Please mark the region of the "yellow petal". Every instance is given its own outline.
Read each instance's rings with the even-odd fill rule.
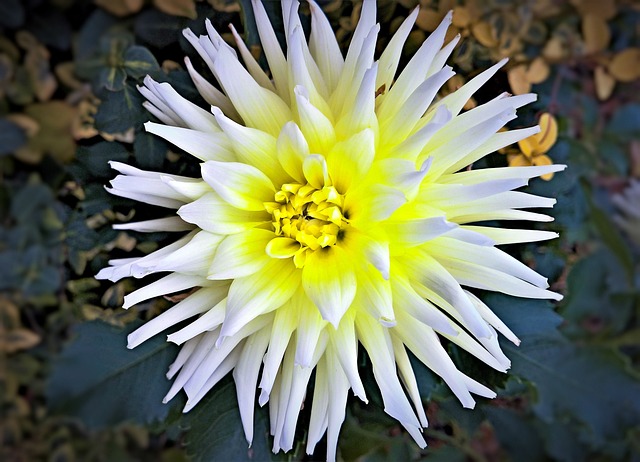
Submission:
[[[289,258],[293,256],[298,250],[299,252],[301,246],[300,243],[293,239],[286,237],[276,237],[269,241],[266,247],[266,253],[271,257],[280,259]]]
[[[357,184],[366,174],[369,170],[373,161],[375,154],[375,133],[370,129],[365,129],[344,141],[337,143],[330,152],[327,158],[327,166],[334,185],[338,191],[343,194],[347,191],[352,184]]]
[[[273,200],[275,189],[269,178],[257,168],[247,164],[232,162],[207,161],[201,165],[202,177],[222,198],[230,204],[242,210],[257,211],[264,210],[264,203]]]
[[[274,237],[274,232],[256,228],[239,233],[226,236],[219,245],[216,251],[208,272],[207,278],[213,280],[233,279],[248,276],[260,270],[271,260],[265,252],[265,246]]]

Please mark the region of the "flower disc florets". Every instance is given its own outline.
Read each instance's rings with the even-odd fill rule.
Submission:
[[[142,257],[113,260],[97,276],[114,280],[163,272],[170,274],[125,296],[125,308],[161,295],[193,289],[187,297],[128,336],[130,348],[188,319],[192,321],[167,337],[182,347],[167,376],[175,379],[165,402],[184,389],[188,397],[185,412],[193,408],[228,372],[233,371],[246,439],[252,441],[256,386],[260,390],[258,404],[268,403],[274,452],[291,449],[302,403],[312,401],[306,451],[311,454],[319,440],[327,434],[327,459],[334,460],[349,390],[366,403],[366,391],[359,374],[358,349],[365,348],[387,413],[399,421],[421,447],[426,445],[422,432],[427,420],[408,352],[440,376],[466,408],[475,406],[472,394],[494,398],[495,393],[457,369],[440,340],[445,338],[502,373],[511,365],[498,344],[498,332],[517,345],[519,339],[472,291],[479,288],[522,297],[561,299],[547,288],[546,279],[495,246],[555,238],[549,231],[497,228],[473,223],[499,220],[550,221],[549,216],[521,209],[551,207],[556,201],[516,191],[532,178],[564,169],[560,165],[472,170],[465,168],[490,153],[539,132],[539,127],[497,132],[514,117],[516,109],[535,100],[535,95],[502,95],[463,114],[465,102],[505,63],[500,62],[445,98],[437,99],[438,90],[454,73],[445,63],[459,37],[443,46],[451,13],[428,38],[401,72],[397,73],[403,46],[416,20],[418,8],[404,21],[378,59],[374,56],[377,38],[376,3],[365,0],[347,55],[343,57],[328,20],[312,0],[310,41],[305,40],[296,0],[282,1],[286,54],[281,48],[261,1],[252,0],[257,26],[270,73],[263,70],[232,27],[238,53],[207,23],[207,37],[184,32],[220,85],[207,81],[187,59],[187,69],[210,110],[186,101],[168,84],[144,79],[145,107],[162,123],[148,122],[145,127],[201,160],[201,179],[144,171],[114,161],[110,165],[121,173],[111,182],[113,194],[176,210],[171,217],[115,226],[142,232],[167,231],[184,233],[172,244]],[[314,396],[304,396],[315,369]]]
[[[333,186],[323,185],[317,188],[310,184],[286,183],[275,195],[274,202],[265,202],[265,209],[273,215],[273,227],[276,237],[269,242],[266,247],[266,253],[275,258],[293,258],[294,263],[297,268],[303,268],[307,253],[338,244],[338,240],[343,238],[348,221],[343,212],[344,197]]]

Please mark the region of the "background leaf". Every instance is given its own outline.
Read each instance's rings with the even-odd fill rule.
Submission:
[[[55,362],[47,390],[48,399],[53,409],[79,418],[90,428],[102,428],[128,421],[145,424],[164,419],[168,416],[171,406],[161,403],[170,386],[164,374],[175,357],[178,349],[175,345],[168,343],[163,335],[159,335],[132,350],[126,349],[126,335],[140,325],[139,321],[129,324],[124,330],[99,321],[83,323],[75,328],[75,336]]]

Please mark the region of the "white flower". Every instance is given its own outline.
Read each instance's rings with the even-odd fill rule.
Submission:
[[[111,166],[122,174],[113,179],[111,193],[178,211],[174,217],[116,226],[137,231],[191,231],[174,243],[141,258],[115,260],[97,276],[111,280],[160,272],[170,274],[126,296],[125,308],[158,296],[194,288],[200,289],[128,336],[130,348],[188,318],[193,321],[167,338],[183,347],[167,375],[175,380],[165,402],[184,389],[188,397],[186,413],[226,374],[233,371],[246,439],[252,441],[256,385],[260,388],[259,405],[269,404],[273,451],[291,450],[298,417],[312,371],[316,370],[307,452],[327,433],[327,459],[334,460],[349,389],[364,402],[368,399],[355,362],[360,343],[367,351],[388,414],[397,419],[423,448],[422,428],[428,424],[408,354],[408,350],[446,382],[465,408],[475,406],[472,394],[494,398],[495,393],[457,369],[440,342],[441,337],[450,340],[498,371],[506,371],[511,364],[499,347],[497,330],[517,345],[518,338],[468,289],[479,288],[522,297],[560,300],[561,296],[549,291],[546,279],[494,246],[556,238],[556,233],[523,229],[505,229],[470,224],[492,220],[551,221],[549,216],[520,209],[551,207],[556,201],[516,191],[534,177],[562,170],[564,166],[550,166],[464,170],[467,166],[490,153],[539,132],[539,127],[496,133],[515,116],[516,109],[536,99],[532,94],[512,96],[506,93],[461,115],[465,102],[504,64],[503,60],[442,100],[436,98],[437,91],[455,73],[444,64],[460,37],[443,46],[450,13],[396,78],[402,47],[418,15],[417,9],[404,21],[378,60],[373,59],[378,31],[375,1],[363,1],[361,16],[345,59],[341,54],[328,20],[311,0],[311,37],[307,43],[298,17],[298,1],[282,2],[287,51],[283,54],[261,2],[252,1],[259,33],[271,73],[269,77],[260,67],[232,28],[243,64],[207,21],[208,36],[197,37],[187,29],[184,34],[215,75],[222,92],[204,79],[186,59],[192,79],[212,111],[204,110],[181,97],[169,84],[145,80],[146,108],[163,123],[147,123],[145,128],[202,160],[202,180],[143,171],[112,161]]]

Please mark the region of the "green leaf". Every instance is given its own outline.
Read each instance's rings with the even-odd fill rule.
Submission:
[[[139,13],[135,18],[134,29],[136,36],[153,46],[159,48],[164,48],[177,42],[181,36],[181,31],[187,26],[188,20],[185,18],[169,15],[154,9],[148,9]]]
[[[124,69],[129,76],[135,79],[139,79],[152,72],[159,70],[159,65],[152,53],[144,47],[140,46],[130,46],[124,54]]]
[[[137,132],[134,143],[134,152],[136,160],[139,166],[144,169],[157,170],[161,169],[167,153],[169,149],[169,144],[157,136],[144,132]]]
[[[100,131],[112,134],[117,133],[122,133],[141,124],[146,117],[146,112],[142,106],[144,99],[132,83],[126,83],[121,91],[114,92],[105,90],[97,95],[102,101],[95,116],[95,126]]]
[[[601,347],[585,347],[573,345],[555,329],[561,319],[552,311],[549,303],[530,300],[520,300],[492,293],[485,301],[496,313],[520,338],[522,342],[519,348],[505,342],[503,346],[505,352],[512,362],[511,373],[522,376],[537,388],[537,401],[532,409],[547,424],[566,414],[586,426],[588,438],[595,445],[602,445],[609,439],[622,438],[629,427],[637,425],[640,414],[640,380],[629,372],[627,364],[617,352]]]
[[[501,408],[494,406],[484,406],[483,411],[494,428],[495,433],[501,444],[507,450],[511,460],[516,460],[520,462],[536,462],[544,459],[544,453],[541,440],[537,433],[532,421],[516,411],[508,408]]]
[[[76,337],[68,344],[54,364],[47,391],[49,402],[55,411],[78,417],[90,428],[102,428],[128,421],[143,424],[148,424],[166,418],[172,406],[163,404],[162,400],[171,385],[164,375],[177,353],[178,347],[165,341],[164,336],[156,336],[133,350],[126,349],[126,336],[142,323],[137,321],[128,325],[124,330],[99,321],[82,323],[75,328]]]
[[[12,122],[7,120],[0,120],[0,156],[12,153],[14,151],[26,143],[26,136],[23,130],[18,126]]]
[[[580,260],[572,267],[567,279],[567,285],[570,290],[561,307],[561,313],[575,325],[579,325],[588,320],[604,323],[603,328],[608,327],[615,332],[622,332],[633,313],[633,296],[626,296],[625,290],[629,290],[626,283],[625,272],[613,254],[608,249],[603,247],[592,254]],[[613,296],[618,298],[614,304]]]
[[[116,142],[109,142],[103,141],[89,147],[81,146],[78,150],[76,156],[79,163],[84,167],[91,177],[104,178],[112,178],[116,172],[110,168],[108,162],[112,160],[122,162],[127,162],[129,155],[123,144]],[[86,173],[82,172],[84,177]]]
[[[584,186],[587,191],[587,201],[589,205],[589,209],[591,214],[591,220],[605,245],[613,252],[622,264],[625,269],[629,283],[633,282],[634,264],[632,254],[624,239],[611,219],[605,212],[596,205],[590,193],[591,187],[585,183]]]
[[[273,460],[277,457],[271,453],[268,420],[265,409],[256,408],[253,442],[250,449],[245,438],[238,408],[235,387],[232,378],[228,376],[213,388],[199,404],[182,418],[181,426],[188,430],[185,437],[186,449],[191,458],[192,462],[227,461],[241,462],[246,461],[268,461]]]

